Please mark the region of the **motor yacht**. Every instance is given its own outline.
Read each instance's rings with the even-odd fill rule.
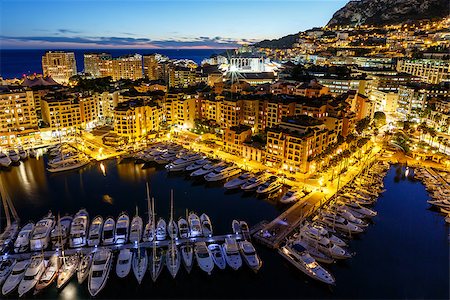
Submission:
[[[233,166],[228,166],[219,170],[215,170],[209,173],[204,176],[204,179],[209,182],[214,182],[223,180],[236,175],[240,173],[241,169],[236,166],[232,165]]]
[[[77,279],[79,284],[82,284],[87,278],[89,274],[91,267],[93,259],[93,253],[88,253],[81,259],[77,270]]]
[[[32,257],[29,265],[25,272],[24,276],[18,286],[18,292],[20,298],[33,288],[34,288],[45,269],[46,265],[43,254],[39,254]]]
[[[162,218],[161,217],[158,221],[156,231],[156,240],[160,241],[166,239],[166,221]]]
[[[201,168],[207,164],[210,164],[211,162],[210,160],[206,159],[198,159],[193,163],[189,165],[185,168],[185,171],[192,172],[197,170]]]
[[[190,212],[192,213],[189,213],[188,220],[190,228],[190,237],[197,237],[202,236],[203,232],[202,231],[202,226],[199,218],[194,212]]]
[[[241,234],[241,229],[240,222],[236,220],[233,220],[232,223],[232,229],[233,233],[237,235],[237,234]]]
[[[350,233],[354,234],[363,232],[363,229],[352,223],[341,217],[334,215],[335,216],[325,215],[320,218],[320,220],[326,224],[343,232],[347,234]]]
[[[347,246],[346,242],[345,242],[341,239],[328,231],[323,226],[316,224],[312,223],[314,224],[305,224],[301,229],[301,231],[303,231],[308,235],[317,240],[319,240],[322,238],[326,238],[332,242],[334,244],[338,246],[343,247]]]
[[[155,244],[152,249],[152,253],[148,256],[149,262],[149,267],[148,265],[153,282],[157,281],[156,280],[159,276],[162,271],[165,261],[166,256],[164,250],[161,248],[157,248],[156,249]]]
[[[267,194],[275,192],[280,191],[283,186],[283,184],[277,179],[279,178],[275,176],[271,176],[271,177],[257,188],[256,192],[259,194]]]
[[[164,167],[170,172],[175,172],[184,171],[186,167],[194,163],[202,158],[200,154],[192,154],[179,158]]]
[[[178,238],[178,227],[175,221],[170,221],[167,227],[167,231],[170,238],[174,239]]]
[[[329,272],[328,272],[318,264],[301,245],[296,244],[291,247],[285,246],[279,249],[278,252],[298,269],[310,277],[328,284],[334,284],[335,280]]]
[[[18,234],[19,232],[19,225],[17,221],[14,221],[13,223],[6,227],[5,231],[0,235],[0,253],[4,253],[8,251],[11,245],[12,247],[14,243],[14,240]]]
[[[239,269],[242,265],[242,260],[241,256],[239,252],[239,247],[235,239],[233,238],[226,238],[224,244],[222,245],[223,249],[224,256],[227,263],[231,268],[235,270]]]
[[[250,173],[243,173],[237,177],[225,183],[224,186],[227,190],[231,190],[241,188],[242,185],[247,182],[251,175]]]
[[[99,215],[95,217],[92,221],[90,225],[87,239],[87,243],[89,247],[97,246],[100,245],[101,240],[101,236],[103,229],[103,217]]]
[[[89,274],[88,285],[88,289],[91,296],[94,297],[103,289],[106,284],[112,265],[113,255],[111,250],[104,248],[94,253],[93,261],[91,269]]]
[[[241,189],[246,192],[255,191],[258,187],[260,185],[263,183],[266,176],[267,175],[261,174],[256,174],[256,175],[250,178],[244,183],[241,185]]]
[[[1,152],[0,153],[0,166],[5,168],[9,168],[11,166],[12,162],[12,161],[5,153]]]
[[[203,234],[205,237],[211,237],[213,233],[212,224],[210,219],[208,215],[204,213],[200,216],[200,220]]]
[[[210,251],[213,260],[216,266],[220,269],[225,269],[227,264],[223,253],[222,247],[218,244],[210,244],[209,246],[208,244],[209,253]]]
[[[303,191],[296,189],[290,189],[281,197],[280,202],[286,204],[293,203],[299,201],[303,196],[304,198],[305,194]]]
[[[126,212],[122,212],[119,216],[116,223],[114,242],[117,244],[122,244],[127,242],[128,241],[129,227],[130,223],[130,219],[127,213]]]
[[[30,222],[23,226],[18,235],[14,243],[14,252],[17,253],[21,253],[26,251],[29,249],[30,239],[32,233],[34,228],[34,222]]]
[[[139,248],[134,252],[132,262],[132,266],[133,272],[139,284],[141,284],[142,281],[148,266],[148,257],[145,248]]]
[[[245,239],[250,239],[250,230],[248,224],[244,221],[240,221],[239,224],[240,229],[240,233],[242,234]]]
[[[54,173],[68,171],[77,169],[81,168],[90,163],[90,160],[87,158],[75,158],[75,159],[65,162],[63,162],[54,167],[51,167],[47,168],[47,171]]]
[[[190,231],[188,222],[183,218],[181,216],[178,221],[178,227],[180,238],[184,239],[189,238],[189,235]]]
[[[256,250],[251,242],[247,241],[242,241],[240,242],[239,243],[239,248],[243,259],[246,264],[255,272],[256,272],[261,268],[262,264],[262,262],[258,255],[257,256]]]
[[[312,235],[307,231],[300,231],[300,238],[304,240],[308,243],[317,248],[322,252],[330,256],[335,259],[346,259],[351,258],[352,255],[347,251],[341,247],[334,244],[328,239],[320,236]]]
[[[53,283],[56,279],[58,275],[58,271],[60,267],[61,263],[61,260],[58,254],[53,254],[48,261],[47,265],[42,275],[39,279],[35,287],[35,294],[38,293],[46,288]]]
[[[180,245],[180,249],[183,265],[184,265],[187,272],[190,273],[192,269],[193,265],[194,247],[190,244],[185,244],[181,246]]]
[[[18,154],[15,150],[12,149],[8,151],[8,155],[10,159],[12,162],[13,163],[18,163],[20,160],[20,158]]]
[[[215,164],[209,163],[206,164],[194,171],[190,173],[190,177],[196,178],[198,177],[202,178],[209,173],[216,169],[224,166],[225,164],[222,162],[220,162]]]
[[[11,293],[19,284],[22,280],[29,265],[31,261],[30,259],[26,260],[17,261],[14,265],[11,272],[4,283],[2,287],[2,294],[5,296]]]
[[[69,232],[73,218],[70,216],[63,216],[57,223],[51,232],[50,236],[52,244],[52,249],[57,249],[61,248],[66,245],[67,241],[69,237]]]
[[[177,150],[170,150],[165,153],[157,157],[156,156],[154,160],[157,164],[164,165],[162,164],[167,164],[176,159],[177,159]]]
[[[55,225],[55,218],[50,211],[47,216],[46,216],[41,220],[37,222],[32,233],[30,241],[30,251],[37,251],[44,250],[48,247],[50,239],[50,234],[52,230]]]
[[[1,287],[11,273],[16,263],[16,260],[14,259],[2,259],[0,262],[0,285]]]
[[[319,262],[323,263],[330,264],[334,263],[336,261],[330,256],[320,251],[318,248],[302,239],[297,239],[291,244],[298,244],[300,245],[307,250],[309,254],[313,257]]]
[[[341,207],[335,207],[337,206],[334,207],[336,214],[344,218],[350,222],[355,224],[360,227],[363,228],[368,226],[368,224],[359,218],[355,217],[355,215],[361,215],[358,213],[354,213],[354,214],[344,207],[340,206]]]
[[[114,243],[115,222],[115,221],[112,217],[108,217],[104,223],[103,227],[102,236],[102,244],[105,245],[110,245]]]
[[[125,278],[129,273],[131,269],[133,254],[130,249],[126,248],[121,250],[120,251],[117,259],[116,268],[116,273],[119,278]]]
[[[142,238],[143,228],[143,221],[141,217],[136,214],[137,215],[133,217],[131,224],[130,231],[130,235],[129,239],[131,243],[136,243],[140,242]]]
[[[210,275],[214,267],[214,262],[210,252],[208,248],[207,247],[205,242],[198,242],[195,244],[195,248],[194,250],[196,259],[198,264],[200,268],[201,269]]]
[[[174,241],[173,240],[168,244],[168,249],[166,253],[166,265],[169,272],[172,276],[174,278],[175,278],[177,274],[181,264],[181,256],[179,251]]]
[[[89,222],[89,215],[86,209],[80,209],[75,215],[72,223],[70,229],[70,234],[69,243],[71,248],[76,248],[85,246],[87,243],[87,238]]]
[[[59,270],[57,280],[57,288],[60,290],[64,288],[65,286],[75,274],[79,265],[80,260],[80,256],[77,254],[73,254],[68,257],[64,258],[63,257],[63,262]]]
[[[20,148],[18,151],[18,154],[21,160],[26,160],[28,158],[28,154],[24,149]]]

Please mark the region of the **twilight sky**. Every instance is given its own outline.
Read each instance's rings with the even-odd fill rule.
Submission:
[[[200,0],[193,1],[183,0],[130,0],[126,1],[112,0],[99,0],[95,1],[85,0],[0,0],[0,49],[85,48],[229,48],[244,43],[250,43],[265,39],[273,39],[317,26],[324,26],[335,11],[344,6],[347,0]]]

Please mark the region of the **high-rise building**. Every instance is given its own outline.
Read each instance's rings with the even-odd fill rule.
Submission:
[[[54,51],[47,51],[42,57],[42,67],[44,76],[50,76],[57,82],[61,84],[67,84],[70,78],[71,77],[77,74],[77,70],[75,57],[74,52]]]
[[[397,71],[402,72],[414,75],[420,77],[422,81],[427,83],[434,84],[438,84],[442,82],[450,82],[450,63],[444,60],[426,59],[416,59],[414,60],[399,60],[397,64]]]
[[[128,55],[112,59],[112,76],[113,80],[128,79],[135,80],[143,78],[142,56],[138,54]]]
[[[148,78],[150,80],[155,80],[162,79],[162,68],[157,58],[157,54],[152,54],[148,55],[144,55],[143,57],[143,61],[144,77]]]
[[[112,63],[110,62],[112,58],[111,54],[107,53],[84,53],[84,72],[91,75],[92,77],[97,78],[101,77],[112,76]]]

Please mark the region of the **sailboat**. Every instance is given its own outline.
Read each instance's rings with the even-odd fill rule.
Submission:
[[[146,184],[147,198],[148,218],[148,222],[145,227],[143,234],[142,240],[145,242],[153,241],[155,234],[153,224],[153,219],[151,209],[150,198],[149,191],[149,187],[147,182]]]
[[[148,259],[147,254],[145,248],[140,248],[138,244],[138,246],[137,251],[134,253],[132,262],[132,266],[133,272],[139,284],[141,284],[142,281],[148,266]]]
[[[169,233],[171,239],[166,256],[166,263],[167,267],[173,278],[175,278],[178,271],[180,267],[181,259],[179,251],[176,245],[175,238],[176,236],[172,230],[172,234]],[[174,220],[173,219],[173,190],[171,190],[171,213],[170,220],[169,224],[175,224]]]
[[[152,279],[155,282],[158,277],[163,269],[165,256],[164,257],[164,252],[161,248],[157,248],[156,245],[156,239],[153,239],[152,255],[149,256],[150,262],[149,266]],[[154,233],[155,231],[155,224],[154,222],[155,218],[155,214],[154,199],[152,199],[152,229]]]
[[[53,283],[53,282],[57,277],[60,266],[61,261],[58,255],[59,254],[53,254],[50,258],[48,262],[47,266],[44,272],[37,283],[35,287],[35,291],[34,294],[38,293]]]
[[[82,258],[78,267],[77,274],[78,283],[81,284],[85,281],[89,274],[92,263],[93,257],[93,253],[88,253],[90,254],[87,254]]]
[[[189,240],[187,240],[186,244],[182,245],[180,248],[183,265],[184,265],[187,272],[190,273],[192,269],[193,266],[194,248],[189,242]],[[178,221],[180,233],[181,238],[188,238],[189,236],[189,226],[186,220],[185,219],[181,218]],[[186,209],[186,219],[188,218],[188,212]]]

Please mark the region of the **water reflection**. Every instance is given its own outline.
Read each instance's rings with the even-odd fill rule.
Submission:
[[[113,198],[109,195],[106,194],[102,196],[102,198],[103,202],[107,203],[111,205],[113,205]]]
[[[141,182],[156,172],[156,168],[148,168],[142,169],[142,165],[140,164],[124,163],[121,163],[117,164],[117,171],[120,178],[122,180],[130,182]]]

